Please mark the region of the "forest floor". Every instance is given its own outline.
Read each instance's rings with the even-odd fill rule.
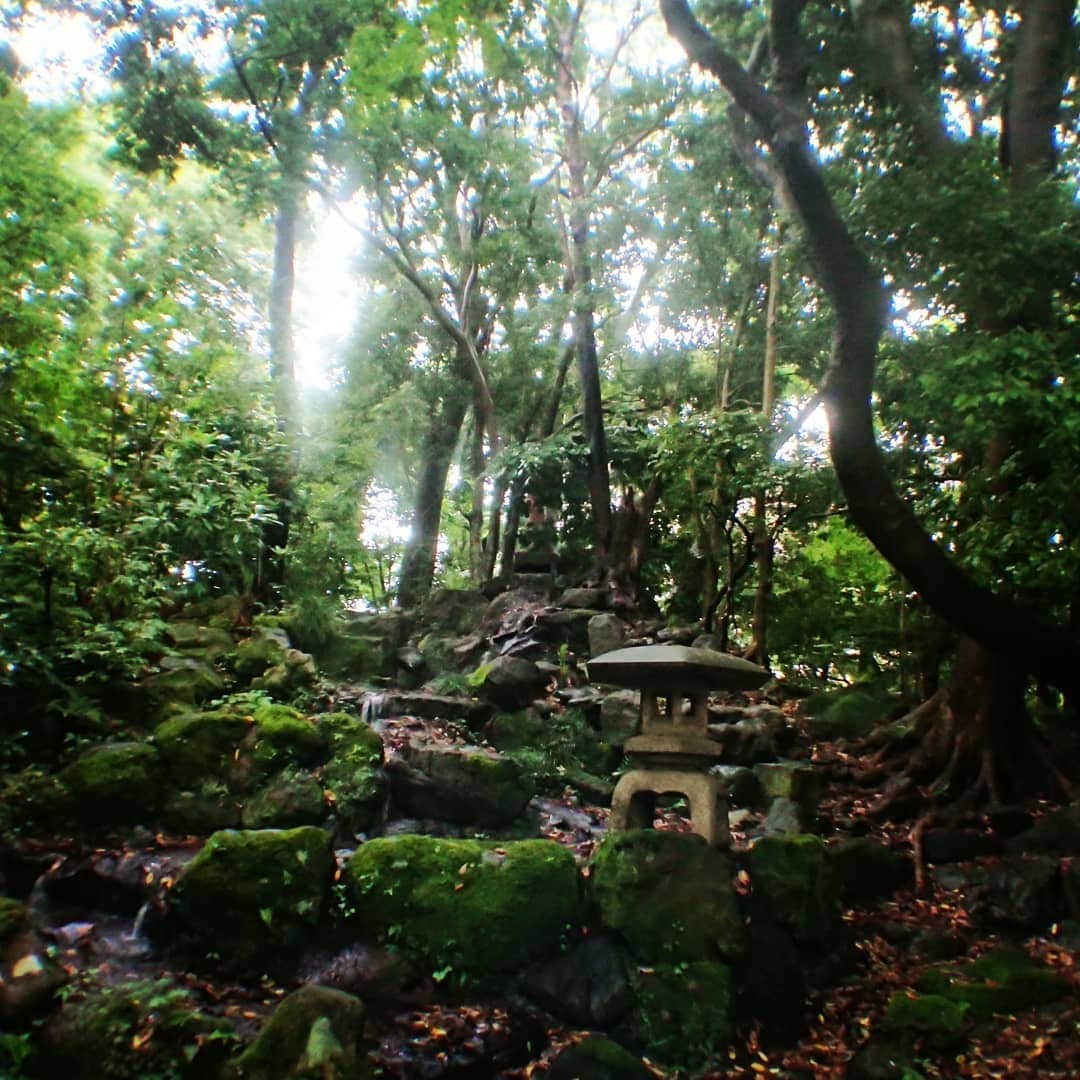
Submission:
[[[909,888],[883,902],[842,912],[861,959],[855,972],[808,1001],[808,1031],[797,1044],[784,1048],[764,1046],[754,1025],[738,1029],[724,1068],[703,1075],[718,1077],[842,1078],[849,1075],[852,1059],[881,1020],[891,994],[914,986],[931,961],[909,945],[918,934],[929,931],[957,942],[957,954],[972,958],[1003,944],[1003,936],[973,919],[959,892],[942,887],[931,875],[921,896]],[[554,1053],[581,1036],[518,998],[466,1001],[429,982],[412,997],[371,1011],[369,1034],[378,1047],[374,1056],[384,1076],[413,1080],[499,1076],[511,1080],[543,1076]],[[1080,977],[1074,967],[1080,944],[1070,927],[1054,924],[1041,936],[1008,939],[1070,979],[1073,991],[1062,1003],[999,1019],[966,1042],[961,1053],[944,1056],[928,1051],[903,1080],[939,1077],[1080,1077]],[[61,958],[70,971],[85,969],[91,959],[110,977],[171,975],[197,994],[208,1010],[231,1020],[241,1035],[253,1034],[291,987],[266,979],[254,985],[175,971],[150,946],[132,934],[129,922],[111,927],[75,921],[64,927]],[[895,848],[909,848],[910,824],[881,822],[873,817],[870,797],[858,780],[869,760],[844,743],[812,745],[802,736],[794,754],[820,763],[827,784],[820,808],[820,831],[826,839],[848,835],[872,836]],[[569,847],[585,862],[606,831],[607,809],[585,804],[569,789],[558,797],[537,798],[533,804],[541,835]],[[382,732],[389,745],[421,732],[453,739],[461,734],[436,722],[401,717]],[[195,849],[159,836],[163,874],[179,868]],[[755,820],[744,815],[733,829],[733,848],[745,848]],[[670,809],[655,822],[658,829],[688,830],[688,821]],[[547,1046],[540,1058],[529,1047]],[[650,1065],[658,1078],[672,1075]]]

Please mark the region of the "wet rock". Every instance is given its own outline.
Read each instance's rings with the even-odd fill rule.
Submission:
[[[52,1006],[56,993],[68,981],[68,977],[58,963],[51,958],[49,948],[44,940],[28,926],[25,918],[20,918],[15,925],[9,925],[9,932],[5,938],[0,938],[0,1021],[6,1029],[16,1029],[43,1014]]]
[[[587,633],[589,656],[594,658],[623,647],[625,640],[625,629],[622,620],[612,613],[601,613],[591,617],[587,624]]]
[[[607,836],[595,853],[590,881],[592,894],[604,926],[625,938],[637,958],[643,962],[714,959],[736,955],[743,949],[743,924],[732,885],[733,867],[727,854],[710,847],[701,836],[649,830],[632,830]]]
[[[368,1000],[398,997],[405,986],[416,978],[415,969],[398,950],[385,949],[368,943],[353,943],[334,954],[323,954],[307,960],[300,973],[301,981],[344,991]]]
[[[392,691],[377,695],[378,705],[377,715],[383,717],[405,715],[428,719],[457,720],[477,731],[492,714],[492,704],[472,698],[433,694],[422,692],[400,692]]]
[[[451,745],[423,739],[413,739],[387,763],[386,770],[390,780],[392,800],[398,811],[411,816],[489,827],[507,824],[521,814],[533,793],[526,784],[521,769],[513,761],[487,748]]]
[[[602,934],[587,938],[568,951],[543,962],[526,973],[524,980],[525,989],[531,998],[555,1015],[578,1027],[608,1027],[627,1013],[634,1001],[626,955],[611,939]]]
[[[304,943],[318,923],[328,896],[334,861],[329,834],[313,826],[287,830],[227,831],[215,833],[183,872],[169,897],[171,921],[186,939],[203,952],[217,951],[226,967],[278,969],[292,959],[291,954]]]
[[[557,950],[565,928],[578,926],[582,915],[579,876],[571,851],[544,839],[499,843],[406,836],[368,841],[359,848],[346,868],[345,877],[355,909],[351,922],[359,935],[376,940],[392,939],[434,970],[447,968],[480,977],[514,971]]]
[[[421,686],[428,676],[429,672],[424,654],[416,646],[410,645],[397,650],[396,656],[397,668],[397,683],[405,689],[415,689]]]
[[[316,1075],[324,1080],[361,1080],[374,1075],[366,1055],[363,1039],[365,1012],[363,1003],[352,995],[331,988],[309,985],[300,988],[284,999],[271,1016],[254,1042],[224,1073],[233,1080],[288,1080]]]

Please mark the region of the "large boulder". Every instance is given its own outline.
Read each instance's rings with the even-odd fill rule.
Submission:
[[[630,982],[630,969],[624,948],[605,934],[589,936],[569,950],[544,959],[527,973],[525,979],[525,991],[547,1010],[579,1028],[608,1027],[627,1013],[633,1003],[634,997]]]
[[[364,1052],[363,1033],[365,1017],[364,1005],[359,999],[341,991],[322,986],[307,985],[293,992],[280,1003],[253,1043],[225,1072],[225,1080],[291,1080],[295,1078],[318,1077],[322,1080],[363,1080],[375,1074]]]
[[[160,764],[156,747],[148,743],[127,742],[98,746],[82,754],[60,772],[59,779],[71,793],[79,809],[80,818],[92,824],[115,825],[131,825],[147,821],[157,810],[161,799]]]
[[[243,807],[241,821],[245,829],[287,828],[304,825],[317,825],[325,820],[329,811],[322,786],[310,773],[289,769],[270,779],[264,787],[250,796]]]
[[[643,1042],[651,1055],[668,1064],[692,1070],[692,1075],[699,1075],[728,1063],[727,1053],[732,1033],[732,1011],[734,992],[731,970],[726,964],[706,960],[697,960],[678,964],[659,964],[639,970],[636,982],[638,1001],[637,1023]]]
[[[587,633],[589,652],[590,657],[594,658],[621,648],[625,641],[625,629],[622,620],[612,613],[602,613],[592,616],[589,620],[587,626]]]
[[[829,862],[827,846],[816,836],[803,834],[765,837],[754,844],[749,853],[749,871],[756,900],[762,902],[775,920],[790,931],[798,942],[805,944],[820,944],[827,938],[838,914],[839,898]]]
[[[293,951],[305,941],[319,922],[328,896],[334,865],[330,836],[321,829],[310,826],[287,830],[225,831],[214,833],[181,875],[170,896],[170,914],[182,936],[204,952],[216,951],[228,967],[274,969],[287,965]]]
[[[386,770],[390,780],[393,805],[399,811],[410,816],[484,827],[496,827],[513,821],[524,809],[533,793],[526,782],[521,769],[515,762],[488,748],[456,745],[415,738],[387,762]]]
[[[235,763],[239,747],[252,728],[255,719],[248,711],[232,706],[224,706],[214,710],[182,714],[165,721],[155,731],[154,736],[166,773],[173,783],[183,788],[193,787],[209,779],[216,779],[235,786]]]
[[[602,700],[600,725],[601,737],[613,746],[622,747],[629,738],[636,734],[640,724],[640,691],[629,689],[622,689],[609,694]]]
[[[426,631],[432,631],[445,635],[461,636],[475,631],[484,617],[490,602],[483,593],[475,590],[460,590],[445,588],[437,588],[432,590],[423,605],[420,615],[420,623]]]
[[[841,903],[854,905],[868,903],[884,898],[914,883],[914,865],[909,853],[891,849],[867,837],[852,837],[844,840],[827,850],[831,877]]]
[[[498,843],[409,835],[368,841],[359,848],[344,872],[355,908],[353,922],[357,933],[404,946],[430,967],[481,978],[515,971],[559,949],[565,932],[579,925],[582,915],[579,876],[572,852],[554,842],[539,840]]]
[[[728,855],[709,846],[701,836],[649,830],[633,830],[609,835],[598,848],[592,866],[591,891],[603,925],[623,936],[639,960],[647,963],[718,959],[736,956],[743,948],[744,929],[733,886],[733,868]]]
[[[547,676],[535,663],[521,657],[501,656],[477,670],[470,678],[470,682],[482,697],[502,709],[512,710],[524,707],[542,694],[547,683]]]

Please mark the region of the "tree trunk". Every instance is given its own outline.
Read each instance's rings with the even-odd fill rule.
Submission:
[[[568,14],[559,31],[559,73],[555,88],[562,117],[563,152],[568,175],[569,212],[568,275],[572,286],[575,354],[582,392],[584,428],[589,447],[588,483],[598,566],[603,569],[609,566],[612,537],[612,519],[608,453],[604,423],[595,330],[595,298],[593,293],[589,243],[589,215],[585,177],[587,163],[581,137],[581,115],[574,88],[573,60],[581,13],[579,8],[573,15]]]
[[[272,469],[267,478],[268,492],[272,500],[275,520],[264,525],[260,563],[255,589],[257,597],[264,606],[272,608],[280,605],[285,582],[286,565],[285,554],[292,522],[295,481],[298,466],[296,441],[297,407],[293,329],[293,299],[295,288],[295,262],[300,211],[298,184],[284,179],[275,220],[275,238],[269,307],[270,369],[273,383],[278,429],[286,444],[286,456],[282,468]]]
[[[466,400],[461,394],[455,394],[442,401],[425,435],[413,520],[413,527],[403,557],[397,593],[398,606],[405,608],[417,606],[430,593],[436,562],[438,537],[447,478],[454,451],[467,410]]]
[[[773,588],[774,538],[768,522],[768,492],[762,487],[755,491],[753,541],[756,571],[756,584],[752,620],[752,643],[747,656],[763,667],[769,667],[767,638],[768,634],[769,605]],[[775,404],[775,377],[777,361],[777,327],[781,281],[781,250],[783,231],[778,225],[777,236],[777,248],[771,260],[766,318],[766,338],[763,371],[761,417],[764,425],[770,425]]]

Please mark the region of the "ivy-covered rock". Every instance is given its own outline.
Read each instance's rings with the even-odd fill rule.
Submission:
[[[316,825],[325,820],[328,810],[322,786],[310,773],[288,769],[269,780],[265,787],[250,796],[243,806],[241,821],[245,829],[286,828],[304,825]]]
[[[260,690],[279,697],[289,695],[297,690],[311,685],[316,679],[318,673],[314,659],[311,655],[290,647],[283,654],[280,662],[269,668],[261,675],[251,680],[251,689]]]
[[[289,1080],[302,1077],[317,1077],[321,1080],[361,1080],[374,1075],[365,1055],[362,1041],[365,1013],[364,1005],[359,999],[341,991],[321,986],[307,985],[293,992],[281,1002],[252,1044],[225,1072],[228,1080]]]
[[[631,830],[607,836],[594,856],[591,877],[592,896],[604,926],[621,934],[642,962],[717,959],[736,956],[743,948],[744,930],[733,887],[733,868],[729,856],[709,846],[701,836],[648,830]]]
[[[61,771],[59,777],[77,802],[79,817],[93,823],[122,825],[144,822],[160,806],[161,786],[161,772],[157,748],[149,743],[130,742],[102,745],[88,750]]]
[[[907,853],[891,849],[867,837],[852,837],[828,849],[828,861],[833,884],[841,903],[852,905],[872,902],[891,895],[897,891],[914,883],[914,864]]]
[[[274,967],[306,939],[317,924],[325,906],[335,864],[329,835],[319,828],[307,826],[288,830],[224,831],[213,834],[182,874],[170,896],[170,911],[183,936],[203,950],[218,952],[227,965],[241,968]]]
[[[969,963],[941,965],[930,969],[919,979],[917,986],[922,993],[938,995],[951,1001],[967,1004],[972,1019],[982,1020],[998,1014],[1009,1014],[1057,1001],[1069,992],[1070,984],[1066,978],[1036,961],[1020,949],[1004,948],[983,955]]]
[[[386,781],[382,769],[384,754],[381,738],[368,724],[346,713],[330,713],[318,717],[318,725],[329,743],[329,758],[322,770],[322,784],[338,820],[352,833],[368,832],[378,820],[385,797]]]
[[[733,984],[731,971],[725,964],[700,960],[675,965],[665,964],[640,970],[637,977],[638,1013],[637,1024],[649,1053],[667,1064],[688,1068],[698,1073],[726,1059],[732,1031]]]
[[[612,1040],[598,1035],[589,1035],[580,1041],[570,1045],[553,1058],[546,1074],[547,1080],[651,1080],[655,1076],[640,1059]]]
[[[232,706],[224,706],[218,709],[180,715],[164,721],[154,732],[154,740],[169,778],[179,787],[190,788],[210,779],[220,780],[230,784],[235,782],[235,758],[241,744],[252,728],[255,719],[248,710]]]
[[[190,657],[166,656],[162,662],[162,670],[149,676],[142,681],[141,687],[153,710],[163,715],[170,705],[181,705],[189,709],[219,696],[226,690],[225,677],[208,662]]]
[[[355,909],[354,924],[360,934],[405,946],[431,967],[477,977],[512,972],[557,949],[566,929],[578,926],[582,914],[578,871],[571,851],[550,841],[530,840],[501,844],[469,840],[452,840],[412,835],[368,841],[357,850],[345,872]]]

